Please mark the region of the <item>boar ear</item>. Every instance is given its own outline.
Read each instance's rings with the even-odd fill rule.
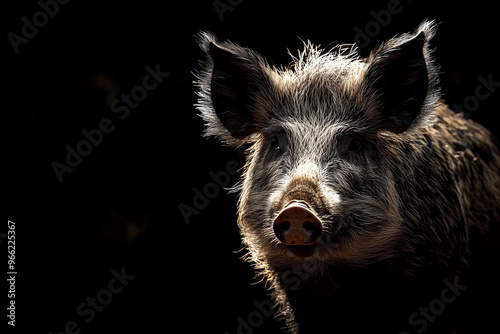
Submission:
[[[222,43],[217,42],[214,36],[207,33],[201,33],[199,42],[200,46],[206,53],[206,61],[202,63],[202,70],[198,78],[198,107],[205,122],[205,135],[209,136],[213,135],[231,145],[238,145],[246,141],[253,134],[257,132],[265,125],[267,117],[266,104],[269,99],[266,94],[273,91],[271,80],[272,73],[264,58],[250,50],[228,42]]]
[[[401,133],[424,125],[432,116],[436,107],[439,96],[439,92],[437,87],[438,73],[429,49],[428,43],[435,33],[436,28],[434,22],[423,22],[414,34],[406,34],[392,39],[384,43],[373,51],[367,61],[368,65],[364,82],[369,92],[371,111],[374,120],[381,128],[396,133]]]

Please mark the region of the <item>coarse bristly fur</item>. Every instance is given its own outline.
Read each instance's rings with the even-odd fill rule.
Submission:
[[[247,258],[268,283],[280,317],[289,333],[432,333],[463,333],[495,323],[487,315],[492,309],[484,307],[469,321],[459,303],[443,302],[453,292],[456,298],[476,304],[480,300],[452,286],[466,287],[483,297],[473,285],[477,280],[470,268],[490,267],[480,256],[498,261],[499,249],[496,242],[500,217],[500,154],[489,131],[482,126],[453,112],[439,99],[438,72],[429,44],[436,31],[435,23],[426,20],[414,32],[392,38],[373,50],[368,58],[361,59],[353,46],[338,46],[326,52],[308,42],[288,68],[274,68],[258,53],[229,42],[220,42],[210,33],[199,33],[199,43],[206,56],[197,75],[198,101],[197,107],[205,124],[204,136],[214,136],[231,147],[251,143],[243,173],[238,208],[238,224],[248,252]],[[288,246],[280,242],[273,229],[273,222],[283,208],[292,201],[304,201],[321,220],[322,232],[318,242],[308,246]],[[490,287],[487,291],[498,293],[498,288]]]

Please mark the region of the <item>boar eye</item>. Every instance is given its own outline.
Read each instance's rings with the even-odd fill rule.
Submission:
[[[349,144],[348,148],[346,152],[357,152],[361,151],[363,147],[363,143],[362,138],[358,136],[354,136],[351,140]]]
[[[277,136],[273,136],[271,140],[271,147],[274,149],[278,149],[280,148],[279,141]]]

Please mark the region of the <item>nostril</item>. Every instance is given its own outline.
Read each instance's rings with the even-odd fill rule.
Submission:
[[[275,223],[274,225],[274,229],[275,233],[279,240],[283,241],[289,233],[290,231],[291,226],[291,222],[289,221],[282,221],[278,223]]]
[[[289,221],[284,221],[279,225],[279,229],[284,233],[288,232],[290,230],[291,224]]]
[[[304,229],[310,234],[312,234],[317,230],[315,226],[312,222],[308,221],[305,221],[303,224]]]
[[[303,224],[303,228],[308,235],[309,235],[311,241],[316,241],[320,236],[322,232],[322,227],[321,223],[317,220],[312,220],[314,221],[305,221]]]

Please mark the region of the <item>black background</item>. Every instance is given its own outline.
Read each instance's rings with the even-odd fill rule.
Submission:
[[[202,122],[193,105],[196,101],[193,72],[203,56],[193,37],[201,30],[210,30],[223,39],[228,39],[264,54],[272,65],[289,64],[287,48],[293,53],[302,48],[302,39],[327,47],[333,43],[354,43],[354,26],[364,30],[367,23],[375,20],[370,12],[386,9],[389,1],[337,2],[243,1],[219,18],[212,1],[105,1],[72,1],[59,7],[59,12],[15,53],[7,37],[8,32],[21,33],[23,15],[30,19],[41,8],[35,0],[4,4],[4,80],[3,111],[7,116],[5,144],[7,148],[4,171],[7,218],[16,222],[16,306],[16,329],[36,329],[37,333],[60,333],[69,321],[75,321],[83,333],[141,333],[164,332],[237,334],[238,317],[246,318],[257,309],[251,302],[268,299],[264,285],[255,278],[252,267],[240,259],[243,253],[236,221],[236,195],[222,191],[186,223],[179,210],[180,203],[192,206],[194,188],[202,190],[211,180],[209,173],[223,171],[230,160],[243,166],[243,155],[212,140],[201,138]],[[479,85],[478,76],[500,81],[498,66],[498,10],[494,2],[482,1],[467,2],[402,1],[403,10],[389,21],[361,52],[365,57],[373,46],[395,35],[413,30],[423,19],[433,19],[441,23],[433,44],[437,48],[435,55],[441,67],[441,83],[444,97],[450,105],[463,102]],[[82,130],[96,128],[102,118],[111,118],[116,128],[88,156],[59,182],[51,166],[54,160],[64,163],[67,145],[74,148],[83,139]],[[142,83],[146,66],[157,66],[170,75],[121,122],[109,107],[109,102]],[[122,270],[136,277],[88,324],[75,312],[78,305],[108,286],[113,270]],[[498,90],[469,115],[499,135],[500,129],[496,117],[499,111]],[[254,329],[255,333],[276,332],[279,325],[267,317],[263,324]],[[238,177],[231,176],[231,184],[238,182]]]

